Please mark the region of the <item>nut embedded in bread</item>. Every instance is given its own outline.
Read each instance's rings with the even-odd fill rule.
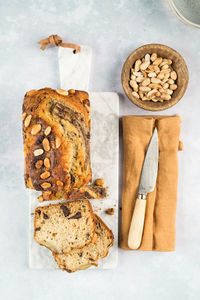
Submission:
[[[112,232],[104,223],[99,216],[95,215],[96,221],[96,230],[97,238],[95,243],[91,243],[81,249],[74,249],[68,254],[58,254],[52,253],[60,269],[65,270],[70,273],[87,268],[93,265],[98,266],[97,260],[98,260],[107,256],[109,248],[113,245],[113,236]]]
[[[95,220],[91,205],[88,200],[77,200],[73,201],[50,205],[41,207],[37,207],[35,211],[34,230],[34,237],[36,242],[41,245],[45,246],[51,250],[56,253],[66,253],[70,252],[72,248],[81,248],[88,244],[96,238],[95,231]]]
[[[23,131],[25,159],[25,179],[26,187],[42,191],[52,191],[69,190],[72,188],[78,188],[87,184],[91,181],[90,152],[90,104],[87,92],[71,90],[66,94],[61,94],[50,88],[45,88],[37,91],[35,90],[26,93],[23,105]]]

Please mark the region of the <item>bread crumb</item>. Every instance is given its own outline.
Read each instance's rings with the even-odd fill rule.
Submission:
[[[106,213],[110,215],[114,215],[114,208],[108,208],[106,211]]]

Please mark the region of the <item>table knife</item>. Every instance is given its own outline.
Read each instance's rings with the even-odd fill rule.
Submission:
[[[130,226],[128,238],[128,247],[132,249],[138,249],[141,243],[143,232],[145,214],[146,206],[146,198],[148,194],[154,190],[156,182],[158,166],[159,152],[158,138],[157,129],[155,128],[147,150],[143,165],[139,186],[138,197],[136,201]]]

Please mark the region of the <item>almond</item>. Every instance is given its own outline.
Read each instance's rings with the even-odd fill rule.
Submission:
[[[56,92],[62,95],[68,95],[69,94],[68,91],[61,89],[57,89]]]
[[[43,161],[42,160],[38,160],[35,164],[35,166],[38,170],[39,169],[42,167],[43,163]]]
[[[63,186],[63,182],[59,180],[56,181],[58,182],[56,182],[58,186],[62,187]]]
[[[24,120],[26,116],[26,112],[24,112],[21,117],[23,121],[24,121]]]
[[[51,127],[49,126],[45,129],[44,133],[47,137],[49,135],[51,131]]]
[[[41,124],[37,124],[33,125],[33,126],[31,130],[31,134],[34,135],[35,135],[40,132],[41,128],[42,128]]]
[[[104,179],[102,178],[97,179],[95,180],[95,184],[96,186],[100,186],[104,185]]]
[[[44,150],[42,149],[36,149],[34,152],[34,156],[38,156],[43,154],[44,152]]]
[[[40,175],[41,180],[42,179],[48,179],[46,178],[50,177],[50,172],[46,171],[44,172]]]
[[[45,182],[41,184],[41,187],[45,189],[50,188],[51,187],[51,183],[47,182]]]
[[[60,147],[61,143],[61,140],[58,136],[55,141],[56,148],[58,149]]]
[[[25,120],[24,122],[24,126],[27,127],[29,126],[31,121],[32,115],[28,115]]]
[[[71,94],[74,94],[75,92],[75,90],[73,89],[71,89],[67,91]]]
[[[45,158],[44,161],[44,166],[48,169],[49,169],[51,165],[50,160],[49,158]]]
[[[49,151],[50,150],[50,146],[49,141],[47,138],[44,138],[42,143],[43,145],[43,147],[45,151]]]

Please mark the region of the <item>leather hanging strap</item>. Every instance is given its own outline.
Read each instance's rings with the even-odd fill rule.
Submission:
[[[53,46],[58,46],[63,47],[70,48],[74,49],[74,53],[77,53],[81,51],[81,47],[78,45],[70,43],[63,43],[61,37],[57,35],[52,35],[40,41],[37,43],[41,45],[41,50],[45,50],[48,45],[51,44]]]

